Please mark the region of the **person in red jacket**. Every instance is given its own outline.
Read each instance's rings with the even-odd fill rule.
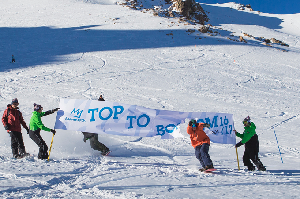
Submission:
[[[30,154],[26,153],[22,135],[21,130],[21,124],[26,130],[28,134],[29,129],[26,124],[22,116],[22,113],[19,111],[18,104],[19,106],[18,99],[16,98],[12,100],[12,103],[7,105],[7,109],[4,112],[4,113],[2,117],[2,122],[6,131],[10,134],[11,140],[11,146],[14,159],[15,158],[21,158],[28,155]]]
[[[189,126],[187,128],[187,132],[190,136],[192,146],[195,148],[195,153],[196,157],[200,162],[203,168],[199,169],[200,171],[204,171],[208,169],[214,169],[213,164],[208,153],[210,144],[210,140],[209,138],[203,130],[204,127],[210,127],[210,125],[206,123],[198,123],[193,119],[189,122]]]

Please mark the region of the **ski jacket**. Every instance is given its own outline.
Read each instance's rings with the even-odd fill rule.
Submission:
[[[244,127],[244,131],[243,134],[241,134],[237,132],[236,131],[236,136],[241,138],[242,140],[240,141],[244,144],[248,142],[256,133],[255,128],[256,130],[256,127],[254,123],[252,121],[250,125],[251,126],[248,126]]]
[[[198,123],[195,132],[192,128],[192,126],[188,126],[187,128],[187,132],[190,136],[192,146],[195,148],[195,147],[203,144],[206,143],[210,145],[210,140],[209,138],[203,130],[203,124],[205,123]]]
[[[35,111],[32,113],[32,117],[31,117],[29,126],[30,130],[35,131],[40,129],[45,131],[49,131],[50,133],[51,129],[46,127],[45,127],[41,120],[41,117],[54,113],[54,111],[52,110],[50,110],[46,112],[39,112]]]
[[[2,122],[4,126],[8,126],[8,128],[7,132],[14,131],[21,132],[21,124],[27,131],[29,130],[22,116],[22,114],[18,109],[20,108],[13,109],[10,103],[8,106],[7,104],[7,109],[5,110],[3,115],[2,118]]]

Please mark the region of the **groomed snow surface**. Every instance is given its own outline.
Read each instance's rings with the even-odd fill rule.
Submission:
[[[256,125],[260,143],[260,159],[267,168],[266,172],[249,172],[242,164],[243,146],[238,149],[241,171],[238,170],[235,146],[212,143],[209,152],[217,171],[213,174],[204,174],[198,171],[200,164],[194,156],[194,150],[186,133],[186,124],[181,124],[181,133],[186,137],[172,140],[161,140],[160,137],[148,138],[114,136],[102,134],[98,138],[113,151],[106,158],[90,148],[89,141],[83,143],[83,135],[79,132],[57,130],[53,144],[50,162],[37,159],[38,147],[22,129],[26,149],[32,156],[21,159],[12,158],[9,135],[1,127],[0,152],[0,198],[187,198],[299,198],[300,165],[299,134],[300,51],[299,14],[276,15],[247,10],[239,10],[239,5],[234,3],[218,4],[201,4],[208,15],[211,33],[202,33],[198,31],[200,25],[180,21],[176,18],[154,17],[153,12],[141,9],[133,10],[112,0],[0,0],[0,98],[2,114],[13,98],[17,97],[20,103],[19,107],[28,125],[33,109],[33,103],[41,104],[47,110],[57,107],[60,98],[96,100],[101,93],[107,101],[143,106],[148,108],[181,111],[218,112],[230,113],[234,115],[236,131],[243,132],[242,120],[249,115]],[[46,127],[54,128],[55,114],[42,118]],[[265,45],[262,38],[269,39],[274,38],[290,46],[277,44]],[[41,135],[49,146],[53,135],[49,132],[42,132]],[[16,63],[10,63],[12,54],[16,57]],[[237,41],[241,35],[247,42]],[[278,137],[279,149],[276,141],[274,131]],[[157,6],[164,3],[156,0]],[[144,5],[152,4],[145,0]]]

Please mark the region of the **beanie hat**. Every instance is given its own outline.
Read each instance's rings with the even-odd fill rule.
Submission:
[[[197,122],[195,121],[197,120],[191,119],[189,123],[189,126],[196,127]]]
[[[35,103],[34,104],[34,111],[37,111],[41,109],[42,107],[42,106]]]
[[[19,99],[16,98],[12,99],[12,100],[11,104],[16,103],[18,103],[18,100]]]
[[[244,124],[246,122],[251,123],[250,117],[248,115],[243,121]]]

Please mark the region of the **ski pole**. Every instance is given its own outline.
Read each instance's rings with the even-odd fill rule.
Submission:
[[[238,156],[238,152],[237,147],[235,147],[236,149],[237,162],[238,166],[238,170],[240,171],[239,160]],[[237,133],[235,129],[234,131],[237,136]]]
[[[274,131],[275,136],[277,143],[278,147],[280,156],[281,158],[282,163],[283,163],[283,159],[282,158],[280,149],[279,145],[275,131],[274,129]]]
[[[53,142],[54,135],[53,133],[52,140],[50,146],[48,158],[48,162],[49,161],[51,150]]]
[[[238,170],[240,171],[239,161],[238,156],[238,152],[236,147],[237,162],[238,164]]]

